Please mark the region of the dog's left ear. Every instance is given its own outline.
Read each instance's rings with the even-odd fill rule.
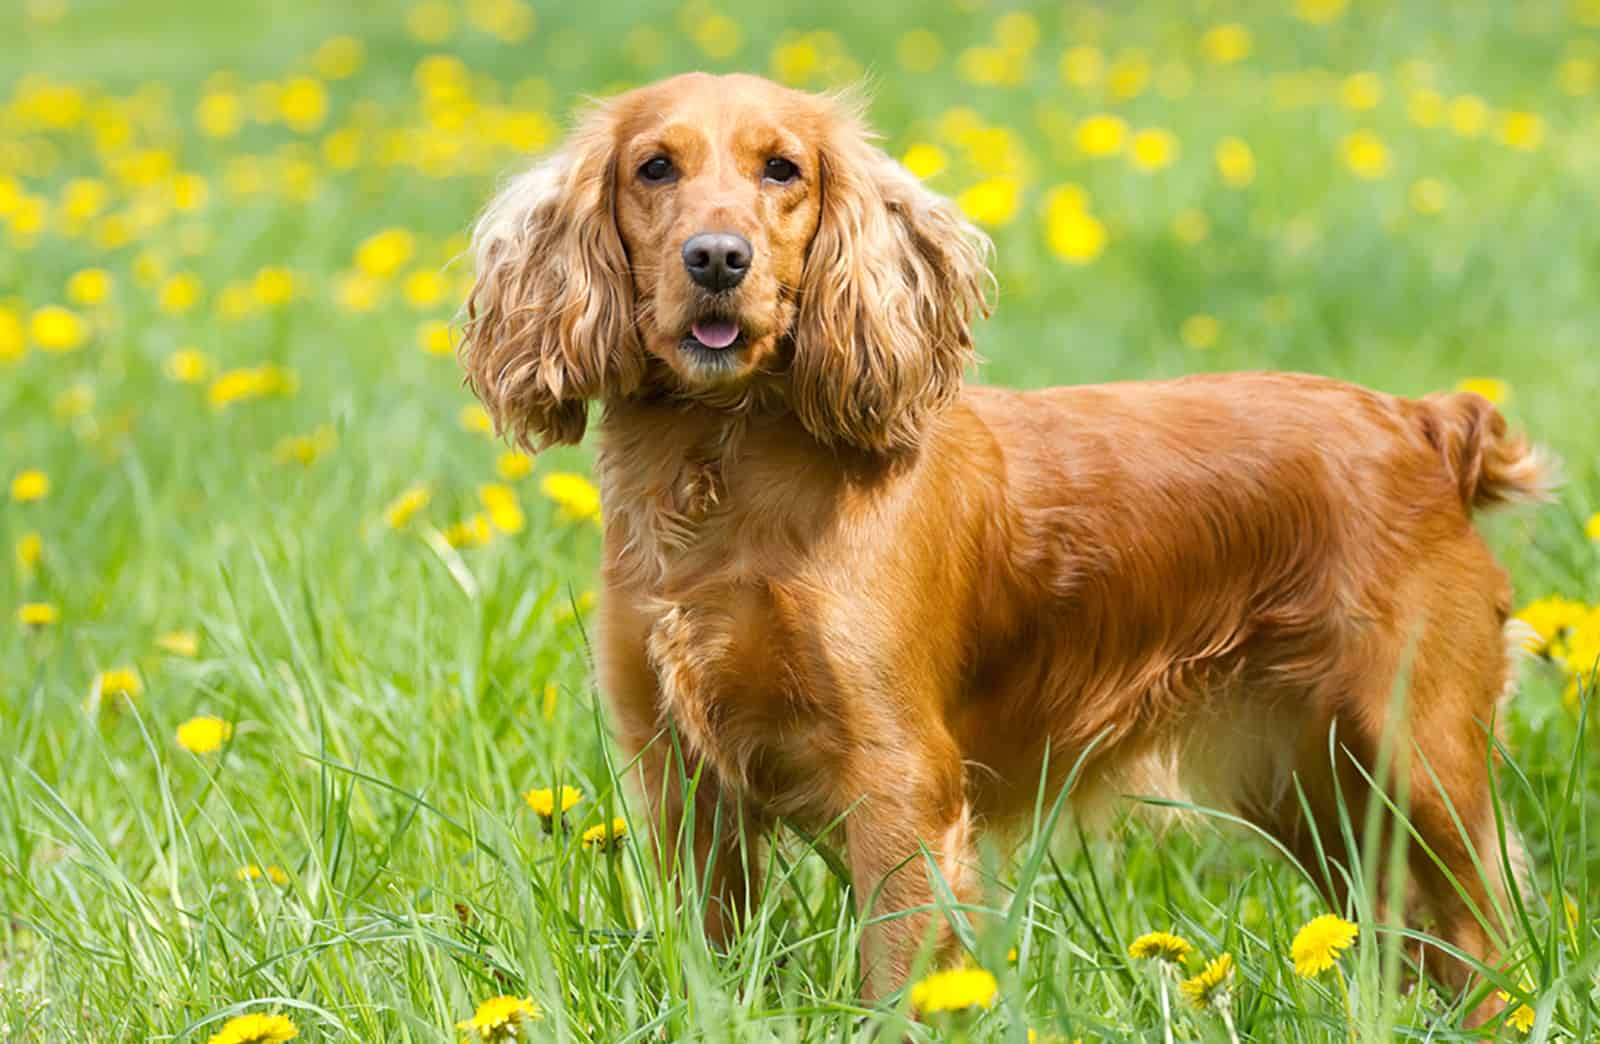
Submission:
[[[821,214],[802,274],[791,378],[791,405],[806,428],[824,444],[845,444],[878,453],[915,447],[928,417],[958,394],[964,369],[973,356],[972,321],[988,314],[990,241],[948,201],[924,188],[917,179],[876,146],[855,114],[839,113],[820,155]]]

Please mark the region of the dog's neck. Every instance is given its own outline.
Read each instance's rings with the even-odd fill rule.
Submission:
[[[608,550],[615,563],[649,586],[659,586],[677,565],[742,548],[772,558],[784,548],[803,543],[827,525],[827,516],[847,489],[889,480],[906,462],[823,445],[789,411],[727,410],[680,398],[648,397],[608,402],[600,427],[598,469],[606,516]]]

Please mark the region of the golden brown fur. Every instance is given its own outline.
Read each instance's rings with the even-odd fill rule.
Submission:
[[[1470,521],[1473,509],[1539,492],[1538,462],[1486,401],[1464,393],[1411,401],[1316,377],[1260,373],[1022,392],[960,385],[988,277],[983,236],[874,147],[847,106],[747,77],[684,76],[624,95],[597,109],[562,151],[510,185],[481,221],[463,359],[472,385],[506,431],[535,446],[580,438],[589,399],[603,404],[599,465],[607,521],[598,671],[617,731],[672,853],[684,811],[666,728],[705,778],[696,804],[695,857],[713,893],[707,931],[724,937],[750,897],[758,829],[780,815],[815,829],[841,816],[860,902],[876,902],[861,956],[869,995],[898,986],[930,924],[927,915],[881,916],[928,906],[933,895],[918,845],[926,845],[959,895],[972,895],[975,835],[1025,819],[1043,773],[1053,786],[1088,751],[1076,803],[1127,793],[1184,793],[1245,815],[1313,867],[1316,838],[1338,857],[1337,791],[1359,822],[1397,679],[1406,679],[1412,755],[1399,758],[1416,829],[1465,889],[1463,898],[1424,854],[1410,859],[1419,898],[1448,942],[1488,960],[1496,949],[1471,908],[1495,922],[1496,885],[1472,865],[1496,866],[1486,775],[1489,721],[1508,682],[1508,580]],[[744,284],[721,296],[699,291],[676,258],[686,237],[709,230],[746,236],[755,256]],[[685,333],[705,315],[737,317],[744,340],[718,355]],[[641,171],[656,156],[671,160],[671,183],[646,182]],[[799,168],[792,183],[763,176],[774,154]]]

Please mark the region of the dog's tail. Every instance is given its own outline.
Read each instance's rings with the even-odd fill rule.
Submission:
[[[1475,393],[1463,392],[1431,396],[1424,400],[1424,431],[1441,454],[1448,473],[1457,483],[1463,505],[1470,511],[1513,503],[1548,499],[1557,480],[1553,463],[1544,452],[1532,445],[1523,433],[1509,433],[1504,418],[1490,401]]]

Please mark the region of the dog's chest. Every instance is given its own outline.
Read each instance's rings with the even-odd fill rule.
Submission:
[[[661,714],[673,723],[688,749],[709,761],[725,784],[735,786],[752,799],[783,815],[829,815],[823,782],[838,778],[849,743],[835,715],[827,713],[824,703],[828,665],[824,656],[810,647],[815,634],[792,615],[795,609],[783,592],[767,582],[719,585],[662,608],[647,636],[647,654],[658,681]]]

